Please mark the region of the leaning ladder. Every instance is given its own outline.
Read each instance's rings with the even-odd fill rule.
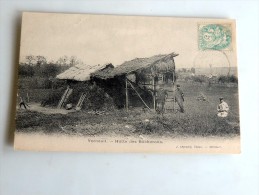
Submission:
[[[63,106],[64,102],[68,99],[69,95],[71,94],[73,89],[69,89],[71,88],[67,89],[66,90],[62,96],[61,100],[60,100],[58,105],[57,108],[59,109]]]
[[[77,110],[81,110],[82,106],[83,103],[86,97],[86,94],[85,93],[81,93],[83,94],[81,95],[79,100],[77,104],[75,109]]]

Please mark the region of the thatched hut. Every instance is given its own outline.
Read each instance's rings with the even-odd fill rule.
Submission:
[[[175,66],[174,57],[178,56],[178,54],[172,53],[171,54],[161,55],[157,55],[147,58],[137,58],[130,61],[127,61],[120,65],[114,68],[113,64],[107,64],[103,66],[87,66],[73,67],[57,76],[58,79],[67,79],[68,84],[82,82],[88,82],[93,83],[103,90],[108,96],[112,98],[115,105],[119,108],[124,108],[128,109],[131,106],[143,105],[149,109],[153,108],[156,109],[156,88],[159,84],[167,82],[175,83]],[[61,99],[59,107],[62,107],[62,102],[66,102],[66,94],[71,94],[68,88]],[[81,106],[84,99],[84,94],[82,94],[77,105],[77,108]]]
[[[147,58],[137,58],[130,61],[127,61],[113,69],[99,71],[92,73],[92,78],[104,84],[110,83],[121,83],[121,87],[118,89],[122,90],[121,93],[125,93],[124,97],[119,99],[122,100],[126,103],[124,105],[127,110],[129,106],[129,103],[133,103],[135,101],[129,101],[130,96],[135,96],[148,108],[152,107],[156,110],[156,86],[162,83],[169,82],[174,83],[176,78],[175,73],[175,66],[174,57],[179,55],[175,53],[164,55],[157,55]],[[152,102],[152,105],[149,103]]]
[[[57,74],[57,79],[69,80],[80,81],[86,81],[90,80],[91,74],[97,71],[103,70],[101,71],[103,71],[106,69],[114,68],[114,66],[113,65],[109,63],[110,64],[100,65],[101,64],[95,65],[91,65],[93,66],[87,65],[77,65],[72,67],[68,69],[62,73],[58,75]]]
[[[109,63],[110,64],[100,65],[89,66],[85,65],[78,65],[70,68],[65,71],[57,76],[57,79],[66,80],[67,86],[67,88],[61,98],[59,102],[57,107],[60,108],[64,107],[67,103],[72,103],[76,105],[75,108],[77,109],[81,109],[85,100],[86,99],[92,103],[88,103],[93,105],[95,101],[95,107],[100,108],[97,106],[102,106],[101,102],[100,101],[104,99],[106,95],[104,91],[98,88],[94,82],[92,82],[91,77],[92,73],[98,71],[104,71],[107,69],[113,69],[114,67],[113,65]]]

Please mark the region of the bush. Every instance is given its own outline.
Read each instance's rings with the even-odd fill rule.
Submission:
[[[34,77],[32,76],[48,78],[50,77],[54,77],[65,70],[69,68],[68,66],[62,66],[52,63],[50,63],[42,65],[32,65],[21,63],[19,66],[19,73],[18,71],[19,76],[26,77]]]
[[[206,77],[202,75],[198,75],[196,76],[192,76],[192,79],[194,82],[203,83],[207,81]]]
[[[55,64],[49,63],[51,64],[46,64],[45,66],[41,67],[42,71],[41,69],[41,75],[44,75],[44,77],[55,77],[60,71],[60,66],[59,66]]]
[[[233,83],[238,83],[238,78],[236,76],[232,75],[229,77],[229,81]]]
[[[26,77],[30,77],[34,76],[34,74],[35,72],[33,67],[29,65],[25,64],[25,65],[20,64],[19,67],[18,75],[19,74],[21,76]]]
[[[238,78],[234,75],[227,76],[223,75],[222,75],[218,77],[218,82],[221,83],[238,83]]]

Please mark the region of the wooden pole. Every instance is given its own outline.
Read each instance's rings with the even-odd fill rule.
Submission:
[[[175,110],[175,69],[172,73],[173,77],[172,75],[173,80],[173,84],[172,86],[173,90],[172,88],[173,92],[173,113]]]
[[[126,110],[128,113],[128,86],[127,75],[125,75],[125,79],[126,91]]]
[[[155,91],[156,89],[155,76],[153,78],[153,106],[155,112],[156,110],[156,92]]]
[[[165,80],[164,75],[163,73],[162,75],[162,82],[163,84]]]
[[[175,97],[173,97],[173,113],[175,110]]]
[[[27,100],[28,104],[30,101],[29,96],[27,91]]]
[[[174,85],[175,79],[175,74],[173,70],[172,75],[173,75],[172,78],[173,85]]]
[[[150,110],[150,109],[143,99],[142,99],[140,95],[130,81],[128,83],[130,84],[132,88],[136,93],[146,107]]]

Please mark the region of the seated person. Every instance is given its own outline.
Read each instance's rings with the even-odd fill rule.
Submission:
[[[218,114],[216,115],[219,117],[227,117],[228,115],[229,108],[227,103],[224,101],[223,97],[220,97],[220,99],[219,97],[220,103],[217,107]]]

